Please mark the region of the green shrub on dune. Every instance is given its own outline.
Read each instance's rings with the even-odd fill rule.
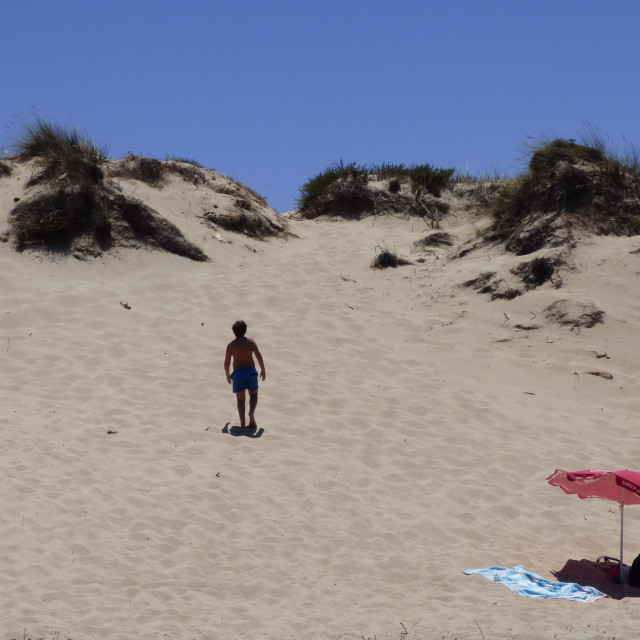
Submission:
[[[543,247],[566,243],[575,228],[603,235],[640,235],[640,167],[633,155],[621,158],[607,152],[603,144],[592,146],[577,143],[573,140],[557,139],[534,147],[529,164],[529,172],[504,184],[500,190],[493,211],[494,221],[487,238],[504,242],[508,249],[520,255],[531,253]]]
[[[365,185],[368,180],[368,172],[366,167],[351,163],[345,166],[341,159],[340,162],[334,163],[321,172],[317,174],[303,185],[300,189],[300,195],[297,203],[299,210],[308,209],[323,196],[332,185],[339,181],[351,182],[355,185]]]
[[[416,165],[408,169],[408,176],[410,180],[412,192],[417,195],[426,192],[436,197],[440,197],[443,190],[448,186],[456,169],[441,169],[435,168],[428,164],[423,165]]]
[[[369,167],[352,163],[346,165],[341,161],[332,165],[312,178],[300,188],[300,195],[297,204],[302,217],[312,218],[324,215],[334,215],[348,218],[359,217],[364,214],[389,212],[398,213],[403,211],[410,215],[423,215],[425,210],[423,196],[438,198],[451,181],[455,169],[438,169],[428,164],[407,166],[388,163]],[[402,193],[402,184],[410,182],[410,192],[414,198]],[[388,182],[385,188],[372,183]]]
[[[45,185],[49,187],[30,199],[21,201],[12,211],[12,225],[18,248],[39,246],[59,250],[68,250],[75,238],[84,234],[91,234],[96,220],[105,218],[101,196],[104,178],[102,166],[106,160],[106,151],[101,149],[87,136],[73,128],[69,128],[38,118],[34,124],[26,126],[15,142],[18,160],[34,160],[38,171],[28,182],[26,186]],[[110,246],[111,239],[104,236],[104,225],[101,240],[102,246]]]
[[[34,194],[20,201],[11,211],[10,230],[18,250],[41,249],[66,253],[73,250],[79,253],[94,255],[113,246],[119,239],[127,243],[132,240],[199,261],[209,259],[200,249],[188,241],[177,228],[144,204],[122,196],[113,182],[106,178],[102,168],[106,160],[106,151],[101,149],[87,136],[72,128],[67,128],[38,118],[32,126],[26,126],[15,142],[18,161],[34,161],[37,172],[26,185],[40,187]],[[148,172],[153,179],[155,165]]]

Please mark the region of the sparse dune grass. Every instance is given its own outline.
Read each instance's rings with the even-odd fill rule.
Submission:
[[[189,158],[178,156],[167,155],[165,159],[168,162],[173,162],[183,164],[188,164],[200,169],[204,169],[204,166],[196,160]]]
[[[120,177],[138,180],[152,186],[158,187],[162,185],[165,177],[165,167],[162,161],[156,158],[142,156],[133,154],[129,154],[123,161],[119,162],[115,168],[110,172],[113,177]]]
[[[195,185],[201,184],[206,182],[206,177],[202,167],[194,162],[176,159],[166,161],[166,170],[170,173],[176,174],[180,176],[185,180],[191,182]]]
[[[14,143],[19,160],[35,160],[40,170],[31,180],[31,185],[58,178],[74,185],[82,186],[99,184],[104,178],[102,167],[106,159],[106,150],[100,148],[86,135],[71,127],[69,128],[38,118],[33,125],[27,125]]]
[[[125,159],[115,162],[110,169],[110,176],[136,180],[157,188],[161,188],[165,185],[168,175],[178,175],[184,180],[196,185],[206,183],[207,179],[204,169],[200,164],[192,160],[170,157],[163,161],[158,158],[129,154]]]
[[[383,163],[385,164],[371,166],[367,171],[368,175],[374,176],[379,180],[396,180],[400,183],[410,182],[412,193],[427,192],[438,198],[444,189],[450,184],[455,169],[446,169],[436,168],[429,164],[411,165]]]

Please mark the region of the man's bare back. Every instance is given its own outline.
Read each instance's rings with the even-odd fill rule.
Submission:
[[[239,368],[251,368],[255,367],[255,363],[253,359],[254,350],[257,350],[257,345],[251,338],[241,337],[233,340],[227,347],[228,352],[233,360],[233,369],[234,371]]]
[[[258,373],[255,367],[254,354],[261,369],[260,376],[263,382],[266,378],[266,371],[262,355],[255,341],[245,336],[246,324],[242,321],[237,321],[233,326],[233,331],[236,338],[227,345],[224,363],[224,369],[228,383],[233,385],[233,390],[236,395],[241,426],[245,427],[245,389],[249,392],[250,405],[249,409],[250,427],[256,427],[254,415],[258,399]],[[233,376],[230,370],[233,361]]]
[[[233,371],[243,368],[255,368],[255,363],[252,356],[255,354],[261,369],[261,378],[265,381],[266,373],[264,363],[262,356],[255,341],[246,337],[238,337],[228,344],[227,347],[224,366],[228,381],[231,382],[230,377],[231,360],[233,360]]]

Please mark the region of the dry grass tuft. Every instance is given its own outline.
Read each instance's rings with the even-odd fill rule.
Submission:
[[[412,262],[403,257],[398,256],[396,253],[391,251],[386,248],[376,247],[376,255],[369,266],[373,269],[378,269],[395,268],[412,264]]]

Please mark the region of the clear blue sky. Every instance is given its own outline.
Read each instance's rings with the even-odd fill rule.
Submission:
[[[591,124],[619,144],[623,137],[640,145],[640,1],[632,0],[17,0],[3,3],[0,19],[0,124],[0,149],[7,147],[20,124],[33,121],[34,115],[82,130],[117,158],[133,153],[164,158],[167,154],[191,158],[238,180],[259,192],[278,211],[293,209],[300,185],[335,161],[362,163],[424,163],[482,174],[489,172],[514,173],[522,168],[524,144],[529,137],[579,137]]]

